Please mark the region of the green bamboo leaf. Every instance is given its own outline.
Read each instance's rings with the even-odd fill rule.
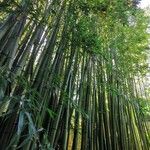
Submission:
[[[17,132],[18,136],[22,134],[21,133],[23,129],[24,123],[24,118],[25,120],[24,116],[24,112],[22,111],[20,111],[19,114],[18,127]]]
[[[56,113],[50,109],[48,108],[47,107],[47,111],[50,117],[50,118],[54,118],[56,115]]]
[[[30,113],[26,112],[25,113],[27,117],[29,122],[28,121],[29,130],[29,134],[31,137],[36,133],[36,129],[34,124]]]

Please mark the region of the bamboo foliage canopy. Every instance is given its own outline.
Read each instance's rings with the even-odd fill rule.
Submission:
[[[149,95],[144,86],[144,79],[147,72],[147,51],[149,34],[147,32],[148,22],[148,18],[144,16],[144,12],[137,7],[139,1],[135,0],[1,0],[0,3],[0,150],[53,150],[137,150],[149,150],[150,146],[150,136],[149,127],[147,122],[149,116],[144,113],[145,108],[150,111],[148,105],[149,99]]]

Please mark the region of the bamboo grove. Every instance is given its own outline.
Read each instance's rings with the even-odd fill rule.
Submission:
[[[147,29],[148,21],[144,14],[137,6],[138,1],[132,0],[1,0],[0,7],[0,150],[54,150],[132,150],[148,150],[150,147],[150,134],[148,125],[141,110],[141,101],[148,101],[148,93],[144,88],[144,77],[146,73],[147,67],[146,61],[147,57],[148,37]]]

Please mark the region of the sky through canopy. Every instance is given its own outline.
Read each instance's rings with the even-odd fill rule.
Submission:
[[[150,0],[141,0],[141,2],[139,6],[139,7],[144,8],[148,7],[149,5],[150,7]]]

